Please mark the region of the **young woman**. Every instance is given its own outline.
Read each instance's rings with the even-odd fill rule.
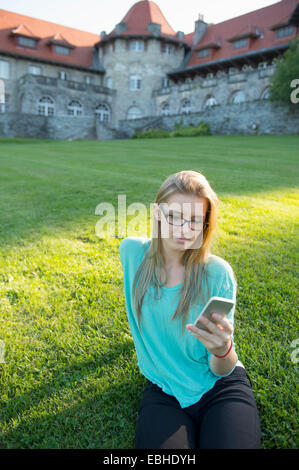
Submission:
[[[135,448],[152,449],[183,449],[216,448],[228,449],[261,447],[260,422],[250,380],[243,365],[237,358],[233,334],[235,305],[225,318],[213,313],[213,321],[201,319],[205,329],[197,328],[192,326],[209,298],[215,296],[236,300],[237,283],[231,265],[222,258],[211,253],[211,246],[216,230],[219,199],[202,173],[191,170],[179,172],[169,176],[160,187],[153,206],[154,212],[152,239],[137,237],[126,237],[120,244],[119,249],[124,275],[124,286],[128,320],[134,343],[140,371],[148,380],[139,406]]]

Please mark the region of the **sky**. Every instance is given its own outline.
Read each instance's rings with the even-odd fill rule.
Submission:
[[[7,10],[59,24],[99,35],[101,31],[111,32],[115,25],[120,22],[131,7],[135,4],[138,0],[51,0],[51,3],[47,0],[0,0],[0,9]],[[194,23],[198,18],[198,14],[203,14],[206,23],[216,23],[277,3],[276,0],[195,0],[156,0],[155,3],[159,6],[167,20],[175,31],[182,31],[186,34],[193,32],[194,28]]]

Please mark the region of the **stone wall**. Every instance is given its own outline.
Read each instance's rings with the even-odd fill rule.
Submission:
[[[182,123],[182,126],[191,125],[197,125],[200,121],[204,121],[210,124],[211,132],[214,135],[229,135],[233,134],[248,135],[277,134],[299,134],[299,105],[275,102],[275,103],[265,100],[257,100],[253,101],[233,104],[221,105],[217,105],[207,108],[202,111],[185,115],[177,114],[167,116],[153,117],[131,120],[124,120],[120,121],[120,130],[126,132],[128,136],[132,136],[136,130],[142,130],[152,128],[164,128],[168,130],[173,130],[176,123]]]
[[[173,130],[176,123],[184,125],[197,125],[201,121],[209,122],[212,135],[232,135],[295,134],[299,134],[299,105],[278,103],[256,100],[258,101],[224,105],[216,105],[203,111],[186,115],[178,114],[166,116],[154,116],[140,119],[120,121],[120,129],[112,129],[107,124],[98,122],[94,116],[75,117],[69,116],[41,116],[24,113],[0,113],[0,137],[28,137],[58,140],[74,140],[79,139],[102,140],[110,140],[130,137],[138,130],[160,128],[164,128],[168,130]]]
[[[28,137],[44,139],[63,140],[75,140],[79,139],[98,140],[109,140],[127,138],[128,134],[120,130],[111,128],[107,123],[101,122],[94,116],[79,116],[75,117],[69,116],[42,116],[26,113],[21,114],[8,112],[0,114],[0,137]]]
[[[28,137],[45,139],[62,140],[88,139],[93,140],[98,139],[96,128],[96,120],[94,116],[89,117],[53,116],[40,116],[32,114],[4,113],[0,115],[0,137]]]

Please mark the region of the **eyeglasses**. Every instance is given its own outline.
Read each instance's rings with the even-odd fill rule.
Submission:
[[[165,213],[161,205],[159,205],[160,208],[165,217],[167,222],[171,225],[175,226],[179,226],[182,227],[186,222],[190,225],[189,226],[193,231],[202,229],[203,230],[210,224],[206,222],[202,228],[202,222],[203,224],[202,218],[197,218],[199,217],[190,220],[182,218],[181,216],[176,214],[170,213]]]

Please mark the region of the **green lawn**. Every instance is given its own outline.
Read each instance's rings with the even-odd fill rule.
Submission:
[[[149,208],[161,184],[168,175],[186,168],[203,172],[220,199],[218,236],[214,246],[214,253],[226,259],[233,267],[238,284],[234,334],[239,357],[250,374],[260,413],[264,448],[297,448],[298,396],[296,387],[298,372],[292,341],[299,338],[298,326],[296,276],[298,272],[298,175],[299,135],[283,136],[220,136],[99,142],[93,141],[44,141],[29,139],[0,139],[0,307],[0,337],[4,362],[0,367],[0,448],[79,448],[118,449],[135,448],[135,430],[140,399],[146,381],[137,368],[135,351],[126,317],[122,270],[118,252],[119,238],[100,238],[95,234],[96,206],[102,202],[111,202],[117,211],[117,195],[126,194],[126,207],[133,202],[141,202]]]

